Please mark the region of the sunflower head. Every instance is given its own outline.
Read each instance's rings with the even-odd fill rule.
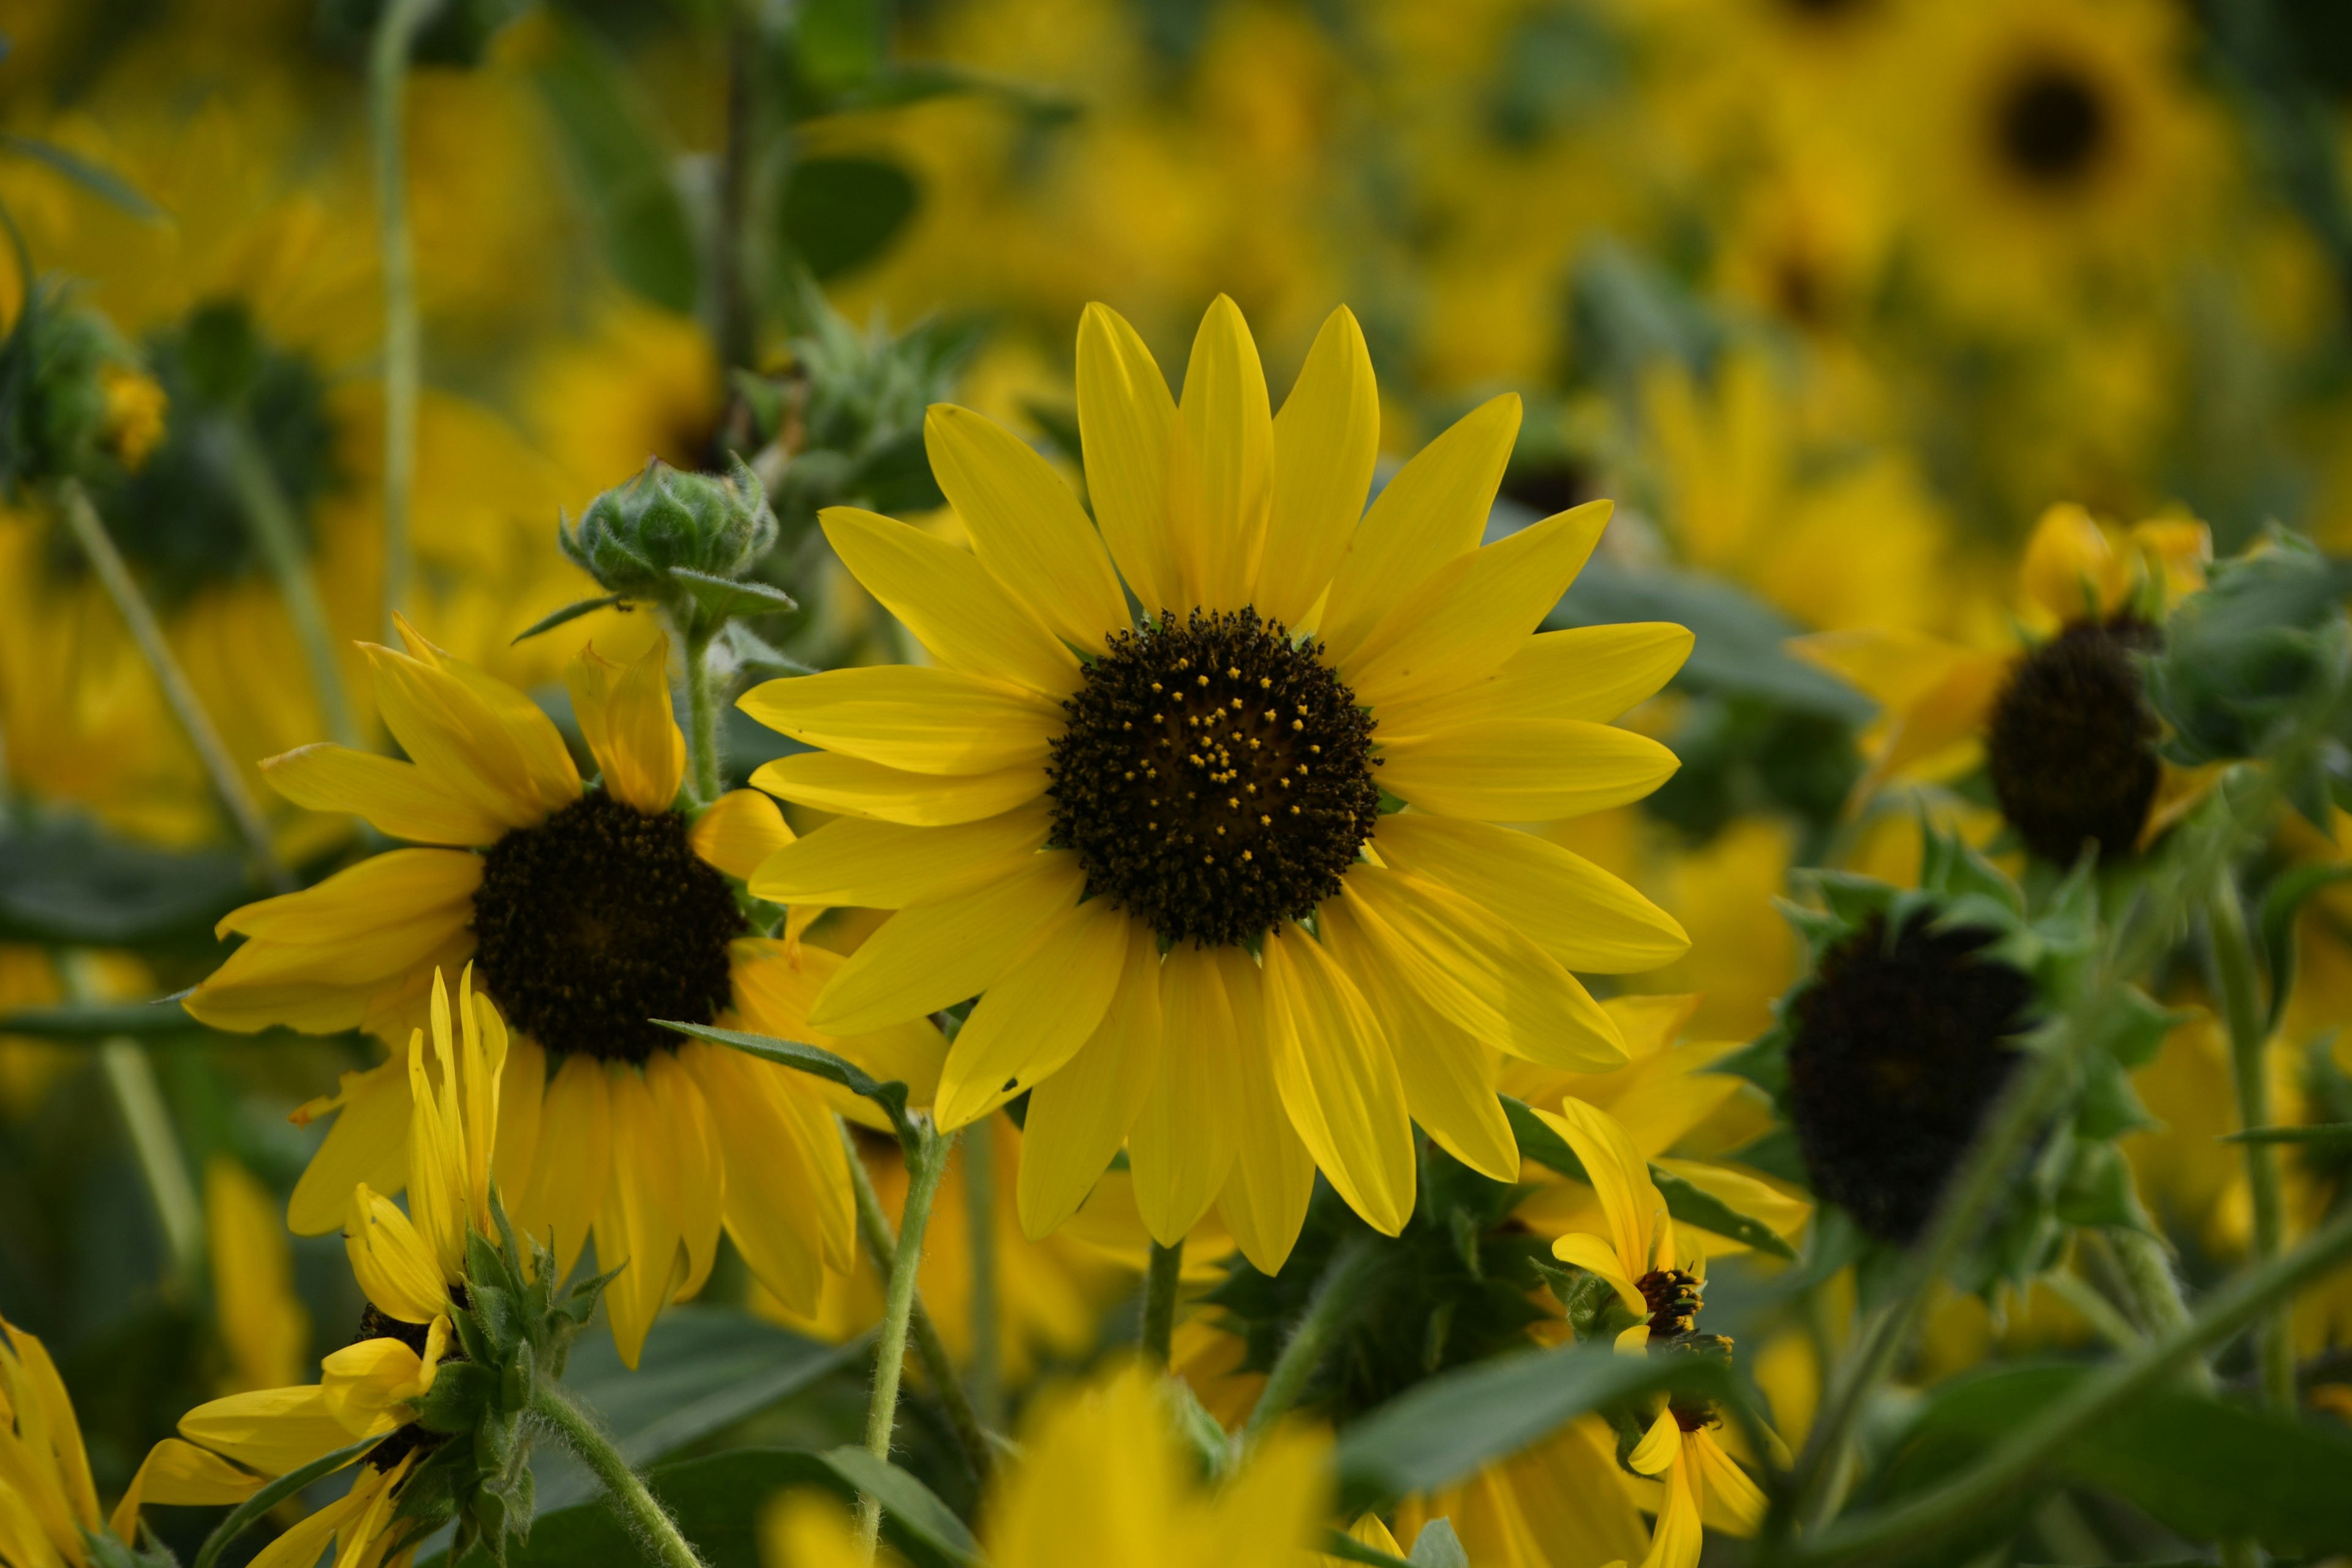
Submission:
[[[774,543],[778,528],[760,479],[739,458],[730,455],[729,473],[721,475],[681,471],[654,458],[636,477],[597,496],[574,528],[560,531],[562,550],[613,594],[665,601],[677,592],[671,574],[679,571],[724,579],[739,578]]]

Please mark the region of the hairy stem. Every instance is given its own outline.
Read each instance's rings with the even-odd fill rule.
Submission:
[[[2212,879],[2204,903],[2211,973],[2226,1022],[2241,1128],[2268,1127],[2272,1119],[2266,1068],[2267,1037],[2255,967],[2235,881],[2225,867]],[[2284,1241],[2284,1215],[2276,1149],[2268,1142],[2250,1142],[2242,1145],[2252,1198],[2253,1257],[2258,1263],[2277,1258]],[[2264,1402],[2280,1410],[2292,1411],[2298,1401],[2288,1304],[2281,1300],[2261,1317],[2255,1331]]]
[[[876,1366],[866,1435],[867,1452],[887,1462],[894,1439],[899,1392],[925,1231],[955,1134],[924,1132],[906,1149],[909,1184],[897,1238],[897,1253],[887,1278],[885,1313],[877,1342]],[[877,1544],[881,1512],[879,1499],[866,1493],[860,1496],[857,1513],[859,1542],[866,1560],[871,1563]]]
[[[700,802],[707,805],[719,797],[722,774],[718,741],[718,688],[709,654],[718,628],[697,626],[686,633],[684,656],[688,719],[686,734],[688,755],[688,776],[692,790]]]
[[[1184,1243],[1181,1237],[1173,1246],[1163,1247],[1156,1241],[1152,1242],[1145,1282],[1140,1333],[1141,1348],[1149,1364],[1163,1370],[1170,1364],[1175,1312]]]
[[[369,113],[378,196],[380,257],[384,302],[383,378],[384,415],[383,549],[383,636],[396,637],[393,616],[404,608],[414,573],[410,523],[415,463],[417,411],[421,379],[421,333],[417,306],[414,242],[409,218],[404,157],[404,85],[414,36],[438,5],[438,0],[386,0],[372,41],[368,78]]]
[[[989,1426],[1001,1426],[1003,1418],[1001,1355],[1000,1289],[996,1244],[995,1117],[983,1117],[966,1131],[963,1142],[963,1182],[971,1263],[971,1330],[972,1337],[972,1394],[982,1420]]]
[[[152,612],[79,482],[68,478],[58,484],[55,496],[65,522],[108,593],[164,693],[165,699],[204,767],[223,808],[265,879],[279,892],[292,890],[294,880],[278,857],[262,814],[210,715],[168,644]]]
[[[675,1520],[647,1489],[592,1418],[572,1403],[554,1379],[543,1377],[534,1381],[530,1410],[596,1475],[641,1541],[651,1547],[667,1568],[707,1568],[702,1558],[680,1532]]]
[[[1244,1446],[1255,1446],[1293,1407],[1328,1351],[1333,1335],[1359,1304],[1359,1287],[1376,1260],[1378,1253],[1368,1246],[1346,1247],[1331,1261],[1311,1296],[1306,1310],[1279,1353],[1244,1429]]]
[[[276,583],[310,668],[315,695],[330,738],[345,747],[359,748],[360,739],[335,647],[335,639],[311,564],[305,555],[294,510],[247,425],[241,419],[228,419],[215,426],[218,453],[249,533]]]

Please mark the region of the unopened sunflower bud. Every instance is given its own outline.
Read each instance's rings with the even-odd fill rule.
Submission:
[[[91,479],[111,470],[136,470],[163,438],[165,395],[106,317],[73,303],[62,287],[46,282],[33,290],[0,348],[0,479],[12,488],[65,479]]]
[[[667,599],[677,591],[671,573],[682,571],[726,580],[742,576],[775,541],[777,525],[758,477],[737,458],[726,476],[684,472],[655,459],[634,479],[596,497],[574,528],[560,533],[562,550],[611,593],[646,599]]]

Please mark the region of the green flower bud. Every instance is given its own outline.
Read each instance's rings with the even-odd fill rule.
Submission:
[[[663,602],[678,594],[674,570],[729,580],[742,575],[775,542],[777,523],[759,479],[738,457],[726,476],[683,472],[655,459],[635,478],[596,497],[574,528],[560,531],[561,548],[612,594]]]
[[[53,282],[37,286],[0,349],[0,479],[12,489],[61,478],[87,478],[139,468],[162,436],[164,395],[105,316],[72,304],[64,289]]]

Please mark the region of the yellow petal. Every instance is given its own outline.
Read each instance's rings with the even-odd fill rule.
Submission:
[[[509,1208],[509,1219],[520,1224],[510,1205],[529,1187],[538,1161],[547,1082],[546,1052],[529,1037],[511,1037],[499,1088],[493,1174]]]
[[[1568,721],[1506,720],[1467,722],[1384,745],[1379,779],[1382,787],[1427,812],[1488,821],[1537,822],[1576,816],[1640,799],[1660,785],[1680,765],[1669,749],[1649,738],[1606,725]]]
[[[1391,1236],[1399,1234],[1412,1210],[1415,1180],[1413,1142],[1403,1087],[1381,1024],[1352,983],[1313,938],[1294,925],[1264,942],[1267,1028],[1273,1075],[1290,1121],[1337,1191],[1374,1228]]]
[[[724,793],[701,814],[690,833],[690,841],[697,856],[731,878],[748,882],[772,856],[796,842],[794,834],[771,799],[755,790],[739,789]]]
[[[807,1012],[846,960],[835,952],[768,939],[747,938],[730,944],[736,1023],[748,1031],[810,1043],[845,1058],[881,1081],[902,1081],[908,1087],[909,1103],[921,1108],[932,1104],[948,1046],[944,1037],[930,1019],[919,1016],[872,1031],[839,1036],[811,1026]],[[814,1079],[800,1079],[801,1085],[849,1115],[872,1118],[870,1125],[887,1126],[877,1109],[845,1090]]]
[[[932,774],[982,774],[1023,765],[1043,768],[1050,743],[1064,729],[1064,715],[1041,696],[1005,683],[929,667],[880,666],[846,668],[766,682],[744,694],[738,705],[757,721],[806,743],[891,768]]]
[[[1142,340],[1127,321],[1103,305],[1089,303],[1082,315],[1077,342],[1076,381],[1078,416],[1088,492],[1103,542],[1147,614],[1189,608],[1178,603],[1184,586],[1176,551],[1177,520],[1171,514],[1181,421],[1164,379]]]
[[[380,1336],[356,1342],[329,1353],[321,1362],[320,1400],[346,1431],[348,1440],[397,1426],[408,1415],[405,1406],[429,1387],[430,1376],[425,1370],[425,1358],[401,1340]]]
[[[463,850],[404,848],[368,858],[306,889],[243,906],[220,921],[215,934],[240,933],[262,942],[333,948],[364,939],[389,927],[407,925],[467,908],[480,883],[482,858]],[[362,964],[355,973],[379,973],[374,965]]]
[[[68,1393],[41,1339],[0,1320],[18,1359],[16,1413],[17,1432],[33,1449],[71,1509],[74,1520],[83,1527],[95,1529],[100,1521],[96,1493],[79,1423]]]
[[[593,1225],[598,1270],[624,1269],[605,1291],[604,1300],[617,1352],[625,1365],[635,1371],[646,1333],[662,1306],[670,1300],[685,1272],[675,1132],[667,1119],[658,1114],[642,1076],[634,1068],[616,1064],[606,1073],[611,1119],[611,1164],[604,1201]]]
[[[1717,1441],[1713,1433],[1704,1428],[1689,1436],[1687,1457],[1698,1466],[1707,1510],[1726,1516],[1729,1534],[1751,1535],[1761,1524],[1769,1504],[1759,1487]]]
[[[1695,641],[1688,628],[1668,623],[1629,623],[1544,632],[1522,640],[1498,668],[1463,688],[1430,698],[1382,705],[1378,711],[1379,737],[1383,742],[1474,720],[1514,718],[1612,721],[1663,688],[1686,659]]]
[[[239,1468],[208,1451],[173,1436],[154,1444],[112,1515],[109,1525],[117,1538],[127,1542],[135,1540],[140,1508],[147,1503],[188,1507],[240,1503],[261,1487],[267,1478]]]
[[[679,1227],[687,1261],[686,1275],[673,1300],[684,1300],[699,1292],[713,1268],[723,1214],[726,1168],[720,1154],[715,1121],[698,1087],[670,1051],[656,1051],[645,1062],[645,1079],[655,1115],[666,1123],[675,1151]]]
[[[811,1010],[811,1022],[835,1034],[859,1033],[922,1016],[987,990],[1045,923],[1077,902],[1086,876],[1070,853],[1048,850],[992,885],[920,900],[894,914],[849,958]]]
[[[503,730],[519,755],[530,788],[543,811],[551,813],[578,797],[580,779],[562,736],[548,715],[525,692],[425,642],[402,616],[394,616],[410,657],[455,681],[484,717]]]
[[[1201,607],[1234,611],[1250,604],[1265,533],[1274,464],[1272,417],[1263,367],[1242,312],[1229,297],[1221,293],[1211,304],[1197,331],[1183,384],[1180,414],[1196,465],[1201,524],[1192,542],[1198,564],[1192,600]]]
[[[1688,951],[1690,941],[1679,923],[1623,881],[1570,852],[1536,836],[1491,824],[1409,812],[1383,815],[1376,826],[1374,843],[1383,862],[1392,868],[1448,887],[1510,924],[1566,968],[1601,973],[1639,973],[1670,963]]]
[[[2129,562],[2116,551],[2104,531],[2081,506],[2062,502],[2046,509],[2029,541],[2021,568],[2020,587],[2025,597],[2056,623],[2102,618],[2119,607],[2129,584]]]
[[[667,673],[667,637],[658,636],[625,667],[605,658],[590,644],[568,665],[564,672],[576,719],[600,768],[605,791],[648,816],[670,810],[685,770],[685,742],[673,715]]]
[[[952,891],[993,879],[1017,868],[1045,845],[1054,820],[1048,803],[1040,798],[1001,816],[945,827],[926,827],[849,816],[830,821],[762,861],[749,880],[753,895],[779,903],[897,910],[932,894]]]
[[[1253,1442],[1245,1463],[1213,1498],[1200,1556],[1187,1561],[1227,1565],[1231,1568],[1305,1568],[1308,1547],[1321,1537],[1332,1502],[1331,1440],[1328,1434],[1304,1422],[1291,1422]]]
[[[354,1436],[329,1408],[323,1389],[316,1384],[240,1394],[201,1405],[181,1417],[177,1428],[181,1436],[267,1476],[282,1476],[352,1443]]]
[[[1247,1259],[1264,1274],[1277,1274],[1297,1242],[1314,1188],[1316,1162],[1286,1115],[1273,1075],[1266,1037],[1263,973],[1244,950],[1225,945],[1211,953],[1232,1005],[1234,1031],[1233,1101],[1227,1110],[1234,1124],[1234,1162],[1217,1200],[1219,1214]]]
[[[1667,1470],[1681,1455],[1683,1437],[1678,1423],[1670,1409],[1661,1412],[1649,1426],[1641,1441],[1628,1457],[1627,1463],[1641,1475],[1656,1476]]]
[[[1668,1471],[1664,1504],[1656,1521],[1652,1545],[1640,1568],[1697,1568],[1703,1543],[1701,1482],[1696,1466],[1686,1462],[1673,1465]]]
[[[541,1147],[527,1191],[507,1196],[519,1227],[541,1240],[556,1256],[558,1278],[570,1273],[604,1205],[610,1170],[612,1135],[609,1089],[601,1064],[586,1055],[567,1056],[546,1089],[541,1110]]]
[[[1606,1111],[1571,1096],[1563,1100],[1559,1113],[1535,1107],[1538,1116],[1567,1141],[1584,1167],[1609,1226],[1609,1239],[1624,1276],[1636,1280],[1657,1267],[1672,1267],[1671,1225],[1643,1154],[1623,1129]],[[1669,1256],[1663,1266],[1657,1261],[1662,1251]]]
[[[338,1118],[296,1185],[288,1214],[289,1226],[298,1235],[317,1236],[333,1232],[344,1224],[353,1187],[363,1184],[382,1192],[396,1192],[405,1185],[411,1102],[404,1054],[368,1072],[342,1074]]]
[[[1380,414],[1373,372],[1360,327],[1344,305],[1328,318],[1272,427],[1276,459],[1271,504],[1255,602],[1261,613],[1290,628],[1303,622],[1328,583],[1362,514],[1379,449]]]
[[[300,1376],[309,1344],[310,1319],[293,1288],[291,1254],[282,1216],[272,1194],[233,1156],[215,1152],[204,1168],[205,1231],[219,1331],[229,1354],[234,1386],[258,1387],[289,1384]]]
[[[998,816],[1043,795],[1047,780],[1042,766],[1024,765],[979,775],[940,775],[913,773],[831,752],[814,752],[780,758],[761,765],[751,776],[751,784],[780,798],[828,812],[918,826],[950,826]]]
[[[530,826],[579,794],[575,769],[570,796],[551,802],[544,798],[528,741],[475,691],[449,672],[371,644],[366,649],[374,666],[379,710],[404,751],[440,786],[465,800],[505,828]]]
[[[1360,701],[1374,707],[1438,698],[1491,676],[1525,646],[1583,566],[1613,510],[1613,503],[1601,500],[1565,511],[1447,563],[1408,595],[1367,637],[1342,674]]]
[[[942,666],[966,673],[1012,683],[1058,698],[1074,690],[1079,679],[1079,660],[1018,597],[991,573],[980,557],[903,522],[852,508],[833,507],[819,514],[827,538],[856,580],[907,626]]]
[[[1018,1178],[1018,1206],[1024,1233],[1034,1240],[1058,1227],[1083,1202],[1129,1135],[1158,1076],[1162,1025],[1160,960],[1155,941],[1131,939],[1113,1000],[1090,1038],[1062,1069],[1037,1084],[1030,1102]]]
[[[1364,915],[1367,935],[1392,969],[1398,984],[1479,1042],[1514,1055],[1579,1071],[1608,1071],[1627,1060],[1622,1034],[1613,1020],[1567,972],[1517,930],[1451,890],[1395,870],[1359,864],[1344,878],[1341,895]]]
[[[1096,1031],[1120,982],[1131,931],[1144,931],[1107,899],[1081,902],[1043,927],[987,988],[955,1038],[941,1073],[935,1116],[945,1130],[964,1126],[1061,1068]]]
[[[1629,1277],[1614,1246],[1603,1237],[1573,1231],[1555,1238],[1551,1250],[1556,1259],[1591,1272],[1612,1284],[1624,1306],[1646,1316],[1649,1310],[1633,1277]],[[1647,1325],[1638,1325],[1646,1336]]]
[[[796,1310],[814,1310],[830,1258],[837,1268],[849,1266],[852,1226],[850,1173],[832,1117],[793,1079],[792,1070],[725,1047],[688,1045],[679,1058],[702,1086],[728,1167],[724,1217],[726,1228],[761,1284]]]
[[[1099,651],[1108,634],[1130,625],[1126,601],[1100,542],[1076,498],[1043,458],[1010,432],[976,412],[950,404],[938,404],[926,412],[925,442],[940,488],[966,526],[980,563],[1055,635],[1082,651]]]
[[[432,1247],[398,1206],[363,1184],[352,1190],[344,1235],[347,1257],[358,1284],[380,1311],[404,1321],[424,1325],[448,1309],[449,1300],[443,1270]]]
[[[280,795],[310,810],[353,813],[390,837],[429,844],[479,847],[494,842],[507,826],[466,798],[447,789],[415,764],[320,742],[263,761],[263,775]]]
[[[1238,1034],[1220,967],[1209,954],[1181,942],[1172,946],[1161,962],[1162,1034],[1157,1077],[1129,1131],[1129,1150],[1135,1204],[1148,1231],[1163,1246],[1174,1245],[1199,1221],[1225,1183],[1237,1150],[1231,1108],[1240,1076],[1233,1058]]]
[[[1329,597],[1318,627],[1330,663],[1343,667],[1392,607],[1446,563],[1478,545],[1519,426],[1522,411],[1517,395],[1508,393],[1482,405],[1438,437],[1404,466],[1376,498],[1351,536],[1330,584]]]
[[[364,1512],[374,1493],[357,1489],[294,1523],[253,1557],[247,1568],[313,1568],[339,1531]]]

